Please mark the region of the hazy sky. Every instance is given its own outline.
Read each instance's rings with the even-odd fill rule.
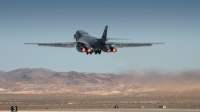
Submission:
[[[8,71],[20,68],[47,68],[56,71],[65,71],[116,73],[129,71],[131,70],[142,71],[154,69],[166,72],[189,69],[200,69],[200,1],[198,0],[116,0],[16,0],[0,0],[0,70]],[[23,43],[30,42],[71,42],[75,41],[73,38],[74,33],[78,30],[84,30],[93,36],[101,38],[105,25],[108,25],[108,38],[129,38],[133,40],[123,40],[123,42],[163,42],[167,44],[163,45],[156,45],[149,47],[123,48],[118,49],[117,53],[103,53],[100,55],[87,55],[84,53],[77,52],[76,48],[67,48],[41,47],[34,45],[26,45]]]

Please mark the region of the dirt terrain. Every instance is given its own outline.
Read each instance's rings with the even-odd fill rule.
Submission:
[[[87,73],[79,73],[74,71],[68,72],[56,72],[46,69],[19,69],[12,71],[8,72],[0,71],[0,110],[9,110],[11,105],[17,105],[21,109],[82,109],[80,108],[89,109],[97,109],[104,108],[111,109],[115,107],[113,106],[118,104],[119,108],[138,108],[143,105],[146,108],[157,108],[161,105],[165,105],[168,108],[200,108],[200,70],[192,70],[184,71],[173,73],[161,73],[157,71],[150,71],[144,74],[141,74],[134,72],[119,74]]]
[[[138,107],[143,106],[146,108],[157,108],[162,105],[168,106],[166,107],[169,108],[190,108],[195,109],[200,108],[200,96],[191,96],[166,93],[148,92],[146,93],[137,93],[130,95],[96,95],[76,94],[72,93],[60,94],[0,94],[0,110],[9,110],[11,105],[17,105],[19,109],[72,109],[102,109],[100,108],[108,109],[112,109],[116,104],[121,108],[140,108]]]

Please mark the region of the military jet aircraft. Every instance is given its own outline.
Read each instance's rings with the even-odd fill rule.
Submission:
[[[85,52],[86,54],[90,54],[94,53],[97,54],[101,54],[101,51],[109,53],[112,52],[117,52],[117,48],[128,47],[135,47],[146,46],[150,46],[154,44],[164,44],[162,43],[129,43],[111,42],[106,42],[109,40],[119,39],[117,38],[107,38],[107,32],[108,26],[105,26],[105,28],[103,34],[101,38],[97,38],[92,36],[85,31],[82,30],[78,30],[74,35],[74,39],[76,39],[76,42],[72,42],[54,43],[24,43],[27,44],[35,44],[39,46],[43,46],[58,47],[62,47],[71,48],[76,47],[77,51],[81,52]]]

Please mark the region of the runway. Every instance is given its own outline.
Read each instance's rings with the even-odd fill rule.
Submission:
[[[200,109],[41,109],[37,110],[38,109],[34,110],[19,110],[16,112],[46,112],[44,111],[48,112],[46,111],[51,112],[200,112]],[[5,111],[0,111],[1,112],[11,112],[9,109],[9,111],[7,110]]]

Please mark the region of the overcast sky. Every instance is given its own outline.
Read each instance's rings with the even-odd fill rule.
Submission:
[[[153,69],[160,71],[165,71],[169,72],[174,71],[196,69],[200,68],[200,0],[115,0],[16,0],[0,0],[0,70],[8,71],[20,68],[45,68],[60,72],[61,71],[65,72],[69,71],[88,72],[117,73],[135,70],[140,72]],[[101,37],[105,26],[108,25],[108,38],[129,38],[132,40],[127,40],[115,41],[119,42],[164,42],[164,45],[154,45],[150,47],[122,48],[118,49],[117,53],[103,53],[100,55],[87,55],[84,53],[77,52],[76,48],[66,48],[44,47],[40,47],[36,45],[25,45],[26,42],[48,42],[74,42],[73,35],[78,30],[84,30],[94,37]]]

